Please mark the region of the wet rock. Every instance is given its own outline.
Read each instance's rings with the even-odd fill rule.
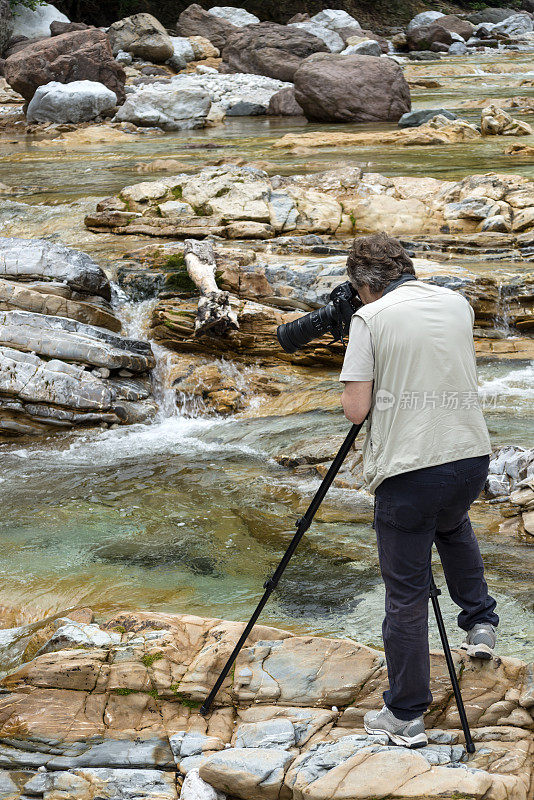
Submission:
[[[174,52],[174,46],[164,27],[152,15],[145,13],[139,13],[113,23],[107,32],[115,56],[121,50],[128,52],[136,57],[157,63],[162,63],[171,58]]]
[[[255,25],[250,25],[230,35],[222,51],[223,64],[226,71],[258,74],[284,81],[292,82],[296,71],[306,57],[314,53],[326,52],[328,48],[322,40],[307,31],[290,26],[279,25],[275,23],[265,22]]]
[[[412,111],[404,114],[398,122],[399,128],[403,128],[416,127],[426,123],[438,115],[442,116],[450,120],[457,120],[458,118],[456,114],[445,109],[423,109],[425,110]]]
[[[27,109],[27,122],[32,123],[46,122],[61,123],[78,123],[92,120],[106,112],[112,111],[117,106],[117,95],[102,84],[92,81],[85,80],[70,82],[66,84],[54,82],[38,87]]]
[[[236,27],[243,27],[247,25],[259,23],[260,22],[259,18],[242,8],[223,6],[214,6],[209,9],[210,14],[219,18],[226,20]]]
[[[9,0],[0,0],[0,57],[2,57],[13,34],[13,19]]]
[[[188,37],[200,35],[207,38],[214,46],[220,50],[224,47],[230,35],[237,32],[240,29],[223,17],[214,15],[203,9],[197,4],[192,4],[183,11],[178,18],[177,27],[178,32],[181,36]],[[235,70],[238,71],[247,71],[245,70]]]
[[[483,134],[487,136],[492,135],[518,136],[525,135],[530,135],[534,132],[532,128],[528,123],[512,118],[506,111],[494,105],[490,105],[482,110],[481,115],[481,130]]]
[[[427,11],[416,15],[409,23],[406,29],[407,34],[419,28],[427,26],[433,23],[440,18],[445,16],[442,12],[434,11]]]
[[[37,653],[37,656],[65,649],[85,648],[83,649],[100,648],[106,649],[121,641],[121,635],[115,632],[103,631],[97,624],[89,624],[77,623],[69,619],[63,619],[57,621],[58,627],[51,637]]]
[[[294,27],[303,30],[307,31],[323,41],[330,52],[337,53],[341,52],[345,46],[345,42],[335,31],[330,29],[311,20],[307,21],[290,23],[290,27]]]
[[[454,42],[449,46],[448,51],[449,55],[457,56],[461,55],[465,55],[468,51],[467,46],[462,42]]]
[[[311,21],[327,28],[335,32],[345,41],[351,36],[362,36],[362,30],[360,25],[357,20],[345,11],[337,9],[325,9],[312,16]]]
[[[136,372],[146,372],[153,368],[155,362],[149,345],[140,342],[132,341],[88,325],[61,317],[54,317],[22,311],[0,311],[0,342],[2,346],[13,347],[27,353],[37,353],[44,356],[113,369],[130,369]]]
[[[37,6],[33,10],[24,4],[18,2],[14,7],[15,16],[14,21],[13,36],[23,36],[32,39],[51,35],[50,25],[54,22],[70,23],[68,17],[56,9],[53,5],[46,3]]]
[[[280,90],[271,96],[266,114],[280,116],[303,116],[304,112],[296,100],[294,86],[289,86]]]
[[[150,127],[156,126],[166,130],[178,130],[200,128],[205,127],[208,123],[208,117],[211,107],[211,101],[208,93],[187,76],[181,76],[178,83],[159,83],[137,86],[127,94],[125,103],[120,107],[114,119],[117,122],[131,122],[137,125]]]
[[[124,101],[124,90],[125,74],[123,68],[113,58],[108,38],[103,32],[97,29],[91,29],[84,31],[64,34],[30,44],[21,51],[6,58],[5,75],[7,82],[29,102],[32,98],[38,87],[56,81],[67,83],[73,80],[86,80],[99,82],[116,94],[119,102]]]
[[[390,60],[365,56],[320,55],[306,60],[295,73],[295,97],[308,119],[320,121],[335,122],[398,121],[403,114],[410,110],[410,91],[399,66]]]
[[[34,239],[30,240],[15,238],[0,238],[0,278],[24,283],[33,281],[56,282],[63,283],[73,291],[92,296],[97,295],[108,301],[111,297],[111,288],[108,280],[99,266],[86,254],[46,240]]]

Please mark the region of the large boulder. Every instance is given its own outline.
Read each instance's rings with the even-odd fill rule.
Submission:
[[[517,9],[505,8],[489,7],[473,13],[465,18],[475,26],[482,23],[489,23],[493,24],[501,22],[506,19],[517,14]]]
[[[162,63],[168,60],[174,53],[173,44],[165,29],[156,18],[147,13],[139,13],[113,23],[108,30],[107,34],[110,40],[114,56],[122,50],[140,58],[157,63]]]
[[[358,122],[396,121],[411,108],[410,90],[400,67],[392,59],[358,55],[326,55],[306,59],[295,73],[295,98],[309,120],[329,122]]]
[[[242,29],[230,36],[222,52],[223,61],[226,71],[251,73],[263,75],[285,81],[292,81],[296,71],[305,59],[312,54],[328,52],[328,48],[322,40],[307,31],[298,29],[294,26],[285,26],[268,22],[262,22]]]
[[[35,9],[33,10],[18,2],[13,8],[14,14],[14,25],[13,36],[23,36],[32,39],[51,35],[50,26],[52,22],[57,21],[68,23],[70,21],[67,16],[56,9],[53,5],[49,4],[37,5]]]
[[[223,17],[212,14],[202,8],[197,4],[192,4],[181,13],[178,19],[177,26],[177,30],[178,34],[185,37],[198,35],[207,38],[216,47],[220,50],[224,47],[229,36],[241,29]]]
[[[125,96],[124,85],[126,78],[123,67],[114,60],[109,41],[105,33],[96,28],[83,31],[69,33],[33,43],[6,59],[5,68],[5,77],[8,83],[28,101],[32,99],[38,87],[54,81],[65,83],[81,80],[87,80],[99,82],[116,94],[118,102],[123,102]]]
[[[445,15],[441,12],[437,11],[425,11],[415,16],[409,23],[406,29],[406,33],[410,33],[418,28],[428,26]]]
[[[465,19],[462,19],[455,15],[447,15],[440,18],[432,24],[443,28],[452,33],[456,33],[464,39],[468,39],[473,33],[474,29],[474,25]]]
[[[11,38],[13,31],[13,20],[9,0],[0,0],[0,58],[3,55]]]
[[[311,17],[311,21],[327,28],[335,32],[345,41],[351,36],[362,35],[362,30],[358,21],[344,10],[332,9],[325,9]]]
[[[496,24],[492,30],[492,34],[503,34],[512,37],[517,37],[534,31],[534,21],[531,15],[527,13],[519,13],[509,17],[503,21]]]
[[[272,96],[269,103],[267,114],[277,116],[303,116],[303,111],[295,99],[295,91],[293,86],[289,86],[279,91]]]
[[[179,82],[147,84],[139,86],[129,93],[124,104],[119,109],[114,121],[126,121],[142,126],[155,126],[168,130],[178,130],[200,128],[207,124],[207,119],[211,106],[210,96],[207,92],[185,76],[181,76]]]
[[[212,15],[228,21],[233,25],[237,27],[243,27],[251,24],[255,24],[261,22],[258,17],[242,8],[223,6],[225,7],[215,6],[209,9],[209,13]]]
[[[338,33],[324,26],[310,20],[300,22],[290,23],[292,26],[309,32],[316,36],[323,41],[331,52],[338,53],[344,49],[345,43]]]
[[[104,113],[113,110],[117,104],[116,94],[99,82],[86,81],[75,81],[65,84],[54,81],[48,84],[38,87],[27,109],[27,122],[32,123],[52,122],[57,123],[78,123],[92,120]]]
[[[408,48],[413,51],[424,51],[431,50],[433,44],[446,46],[444,49],[445,52],[453,42],[458,41],[458,35],[440,25],[440,21],[429,25],[417,28],[407,34],[407,40]]]

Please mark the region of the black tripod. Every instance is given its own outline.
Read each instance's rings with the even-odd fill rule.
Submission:
[[[302,537],[309,528],[318,509],[334,480],[357,436],[363,424],[352,426],[342,445],[304,515],[296,521],[297,530],[275,572],[264,584],[265,592],[221,672],[215,684],[200,709],[201,715],[207,715],[217,694],[258,619],[263,609],[282,576]],[[437,597],[441,594],[431,575],[430,597],[435,615],[461,723],[465,738],[467,752],[473,753],[475,749],[471,736],[444,623]]]

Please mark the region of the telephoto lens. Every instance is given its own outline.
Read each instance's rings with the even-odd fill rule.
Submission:
[[[348,335],[352,315],[362,306],[359,296],[350,282],[346,281],[331,292],[329,303],[322,307],[306,314],[294,321],[280,325],[277,329],[277,340],[286,353],[293,353],[315,339],[328,332],[332,335],[335,342]]]

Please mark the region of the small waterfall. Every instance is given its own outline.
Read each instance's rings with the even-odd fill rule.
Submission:
[[[175,354],[153,341],[149,336],[150,328],[150,322],[153,311],[158,302],[156,298],[133,303],[121,288],[113,284],[113,303],[115,310],[123,325],[123,334],[127,337],[150,342],[157,363],[151,375],[154,398],[159,408],[157,418],[158,422],[178,415],[179,411],[176,404],[176,397],[169,378],[169,374],[172,360]]]
[[[510,323],[510,312],[509,295],[506,290],[506,286],[499,282],[498,289],[498,310],[495,319],[495,328],[507,338],[513,334]]]

